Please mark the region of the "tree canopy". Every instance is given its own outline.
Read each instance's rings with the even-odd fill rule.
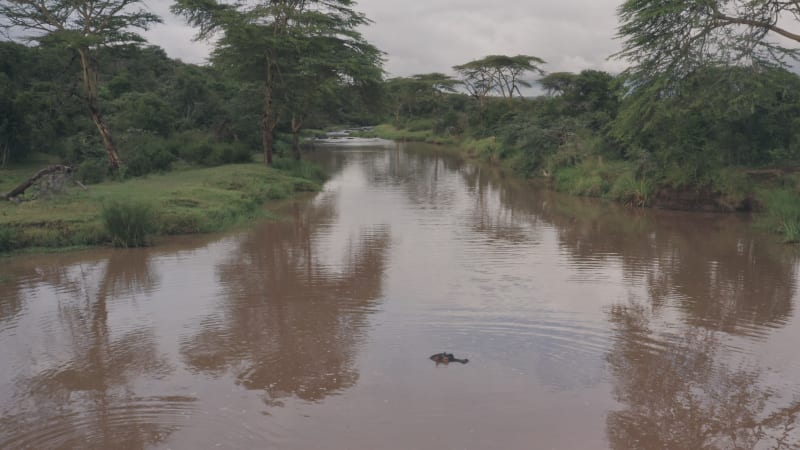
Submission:
[[[532,72],[541,75],[545,72],[538,66],[546,63],[541,58],[525,55],[508,56],[504,55],[490,55],[483,58],[452,67],[461,76],[463,84],[470,95],[475,97],[482,105],[486,96],[493,92],[499,93],[502,97],[512,99],[515,94],[521,97],[520,87],[531,87],[531,83],[522,78],[527,73]]]
[[[190,24],[198,28],[198,39],[218,38],[212,59],[214,63],[243,80],[261,84],[263,100],[261,124],[265,164],[271,164],[274,144],[274,131],[280,120],[281,110],[292,115],[292,127],[299,130],[297,123],[302,123],[302,115],[318,96],[337,82],[344,83],[363,78],[380,78],[381,68],[380,52],[362,38],[356,27],[370,23],[366,17],[352,8],[354,4],[351,0],[316,0],[310,1],[288,0],[279,1],[267,0],[249,3],[208,0],[178,0],[172,7],[173,12],[184,16]]]
[[[455,88],[460,82],[445,74],[434,72],[435,73],[417,74],[407,77],[395,77],[386,81],[385,86],[389,96],[388,101],[391,103],[395,118],[395,122],[399,123],[402,113],[415,114],[422,114],[433,111],[440,102],[440,98],[442,94],[455,92]]]
[[[740,65],[764,64],[782,65],[800,56],[800,2],[781,0],[626,0],[618,9],[620,24],[617,37],[624,41],[622,50],[614,56],[627,60],[632,65],[626,72],[638,84],[650,82],[663,75],[675,80],[685,77],[697,68],[707,64]],[[789,26],[797,27],[795,31],[790,31]]]

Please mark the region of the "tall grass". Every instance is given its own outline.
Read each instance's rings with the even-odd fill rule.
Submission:
[[[434,138],[434,134],[432,130],[425,129],[421,130],[414,130],[398,128],[389,124],[382,124],[374,127],[369,131],[355,133],[355,135],[366,137],[376,137],[391,140],[396,140],[413,141],[426,142]]]
[[[619,201],[628,206],[639,207],[644,207],[649,204],[653,188],[652,184],[649,180],[638,178],[633,174],[629,172],[625,172],[618,177],[614,181],[608,193],[608,197],[614,200]]]
[[[653,185],[651,181],[636,176],[634,166],[629,163],[614,161],[604,162],[592,159],[583,162],[573,167],[564,167],[556,170],[554,176],[554,186],[557,190],[573,195],[605,198],[621,202],[629,206],[642,207],[649,205],[653,190]]]
[[[104,205],[101,213],[102,219],[107,231],[111,237],[113,245],[117,247],[142,247],[147,245],[149,236],[157,230],[154,210],[150,204],[139,201],[131,201],[127,202],[116,200]]]
[[[777,189],[779,190],[761,191],[760,196],[765,208],[764,221],[767,227],[783,236],[785,242],[790,243],[795,243],[800,242],[800,197],[794,190],[786,189]]]

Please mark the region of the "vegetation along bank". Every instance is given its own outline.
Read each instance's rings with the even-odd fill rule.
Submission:
[[[800,239],[800,177],[797,172],[800,155],[800,76],[784,68],[773,66],[736,67],[720,65],[699,67],[674,80],[662,78],[632,91],[630,75],[588,70],[577,73],[551,73],[538,77],[536,84],[520,81],[520,73],[541,73],[538,61],[525,56],[509,57],[496,55],[455,67],[456,77],[435,73],[388,80],[386,88],[394,96],[393,114],[367,134],[391,139],[423,141],[455,146],[471,156],[501,165],[525,177],[544,177],[554,189],[571,194],[606,198],[637,207],[650,206],[678,209],[714,211],[758,211],[759,223],[792,243]],[[525,86],[540,90],[538,96],[511,95]],[[486,91],[503,94],[489,96]],[[466,86],[469,94],[459,92]]]

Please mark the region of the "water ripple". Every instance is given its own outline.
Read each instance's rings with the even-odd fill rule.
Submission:
[[[76,447],[87,448],[106,448],[110,445],[134,448],[163,441],[173,432],[186,424],[196,411],[197,407],[194,397],[166,396],[134,399],[119,405],[69,412],[35,420],[28,414],[3,418],[1,422],[5,430],[16,429],[11,435],[0,438],[0,448],[19,449],[68,448]]]

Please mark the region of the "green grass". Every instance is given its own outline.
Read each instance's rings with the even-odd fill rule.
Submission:
[[[654,188],[652,181],[637,177],[633,164],[621,161],[609,161],[605,162],[599,159],[592,159],[583,162],[573,167],[565,167],[557,169],[554,175],[554,186],[556,190],[578,196],[600,197],[620,202],[628,206],[643,207],[649,205]]]
[[[441,136],[437,135],[430,129],[420,129],[418,124],[414,124],[408,128],[399,128],[390,124],[381,124],[374,126],[371,130],[354,133],[355,136],[366,137],[375,137],[390,140],[402,141],[423,142],[444,145],[455,145],[461,142],[456,136]]]
[[[758,196],[764,207],[764,213],[761,219],[761,223],[767,227],[770,231],[780,234],[786,243],[795,243],[800,242],[800,193],[794,189],[763,189],[758,192]]]
[[[364,137],[377,137],[392,140],[401,140],[425,142],[425,141],[433,136],[432,130],[420,130],[414,131],[407,129],[401,129],[389,124],[381,124],[372,128],[372,130],[355,133]]]
[[[132,179],[121,182],[106,182],[90,186],[87,191],[71,187],[67,193],[47,199],[25,201],[18,205],[8,202],[0,202],[0,251],[17,250],[34,247],[65,247],[110,244],[115,238],[105,225],[102,216],[103,206],[115,203],[131,204],[146,203],[152,206],[155,223],[154,235],[186,234],[218,231],[264,215],[262,205],[269,200],[283,199],[296,192],[319,190],[321,183],[319,170],[304,165],[294,171],[298,175],[313,172],[316,180],[307,179],[256,163],[228,165],[201,169],[189,169]],[[20,169],[0,169],[0,178],[13,186],[29,174],[28,168]]]

